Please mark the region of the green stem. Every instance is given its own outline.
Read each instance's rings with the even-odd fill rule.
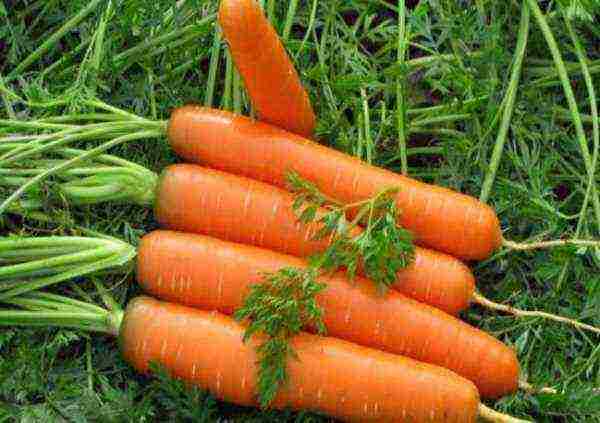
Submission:
[[[117,336],[118,331],[114,324],[111,322],[108,314],[104,315],[95,313],[79,312],[60,312],[20,311],[6,311],[2,310],[0,313],[0,326],[46,327],[51,326],[66,328],[77,329],[86,331],[99,332]]]
[[[185,38],[190,35],[196,36],[203,31],[205,25],[214,21],[215,15],[209,15],[197,23],[189,25],[185,27],[177,29],[152,39],[146,39],[142,42],[116,55],[113,59],[114,62],[122,62],[132,57],[137,58],[141,57],[142,53],[148,50],[154,50],[153,47],[164,46],[172,41],[176,41]]]
[[[59,274],[47,277],[33,279],[17,285],[0,294],[0,301],[5,301],[10,298],[17,296],[62,282],[110,268],[122,266],[132,260],[136,253],[135,248],[122,242],[120,247],[115,247],[112,254],[104,258],[100,256],[93,259],[92,263],[85,263],[74,266],[70,269],[62,270]]]
[[[61,266],[70,265],[83,262],[89,262],[98,259],[102,259],[113,254],[118,247],[116,246],[103,246],[88,250],[59,256],[30,261],[29,262],[0,267],[0,279],[10,277],[14,278],[18,276],[26,277],[30,274],[38,271],[51,269],[56,266]]]
[[[8,120],[0,119],[0,125],[16,129],[37,130],[35,129],[43,130],[47,129],[54,130],[65,129],[69,129],[74,128],[74,125],[52,123],[48,123],[41,121],[21,121],[12,119]]]
[[[19,237],[0,239],[0,253],[7,250],[35,248],[46,247],[61,247],[66,244],[76,246],[82,248],[94,248],[94,247],[110,245],[106,240],[90,238],[68,236],[68,237],[55,236],[53,237],[47,237],[23,238]]]
[[[576,132],[577,137],[588,175],[593,182],[595,170],[588,146],[585,133],[574,94],[565,65],[556,41],[550,28],[536,0],[527,0],[530,7],[545,38],[553,58],[563,89],[572,117]],[[600,199],[595,184],[591,184],[592,188],[591,196],[598,227],[600,231]]]
[[[33,292],[26,295],[26,297],[31,298],[48,301],[54,303],[56,308],[57,308],[56,304],[63,304],[74,308],[85,309],[91,312],[104,312],[105,310],[97,305],[81,301],[67,297],[55,294],[43,292]]]
[[[204,104],[207,107],[212,107],[214,102],[214,96],[215,90],[216,78],[219,62],[221,50],[221,31],[218,26],[215,32],[213,40],[213,44],[211,48],[211,53],[208,77],[205,95]]]
[[[398,153],[400,157],[402,174],[408,175],[407,144],[406,112],[405,89],[405,76],[404,72],[400,72],[396,79],[396,94],[397,108],[396,113],[398,140]],[[397,51],[397,65],[403,70],[406,60],[406,25],[405,0],[398,0],[398,28]]]
[[[67,181],[48,187],[51,195],[64,197],[74,204],[94,204],[109,201],[124,201],[146,206],[153,204],[158,180],[158,176],[144,167],[112,155],[101,155],[93,159],[97,162],[118,165],[116,166],[94,166],[91,162],[89,167],[71,168],[54,175]],[[39,159],[30,165],[36,167],[29,169],[0,169],[0,186],[9,189],[19,187],[28,182],[28,177],[39,175],[63,163],[65,159],[59,160],[45,160]],[[27,199],[42,207],[46,199],[46,193],[41,191],[29,191]],[[71,158],[78,157],[86,152],[82,150],[65,148],[54,152],[60,155]]]
[[[21,262],[24,260],[39,257],[45,257],[56,256],[75,253],[81,250],[82,247],[78,245],[70,245],[68,246],[47,247],[35,248],[27,248],[25,251],[15,250],[4,251],[0,252],[0,264],[8,263]]]
[[[226,50],[226,68],[225,73],[224,92],[222,98],[221,107],[225,110],[231,110],[232,106],[232,98],[233,76],[233,61],[230,52]]]
[[[600,125],[598,115],[598,109],[596,95],[593,81],[587,63],[587,58],[576,34],[569,20],[565,17],[565,23],[569,34],[575,48],[575,51],[579,61],[589,95],[590,109],[592,118],[593,134],[593,145],[592,166],[593,172],[589,174],[588,183],[580,217],[577,225],[575,237],[577,238],[582,230],[585,213],[589,199],[592,194],[595,183],[595,170],[597,166],[598,158],[600,147]]]
[[[81,113],[79,114],[54,116],[37,120],[36,122],[45,123],[81,122],[82,121],[122,121],[127,119],[123,116],[110,113]]]
[[[318,0],[313,0],[310,14],[309,23],[305,34],[296,53],[295,57],[297,58],[304,49],[309,37],[313,30],[316,20],[316,16],[318,4]]]
[[[439,155],[443,153],[444,151],[443,147],[439,147],[434,146],[430,147],[417,147],[409,148],[407,151],[407,155],[410,156],[418,155],[423,154],[430,154]]]
[[[414,127],[410,126],[410,134],[423,134],[438,135],[454,137],[459,138],[466,138],[466,133],[456,130],[444,128],[430,128]]]
[[[143,120],[135,120],[137,121],[111,122],[106,122],[81,126],[73,126],[53,134],[43,136],[36,142],[25,143],[14,149],[0,156],[0,164],[3,165],[16,161],[21,161],[26,158],[73,142],[91,139],[100,139],[113,136],[130,133],[134,130],[139,130],[143,128],[151,128],[153,129],[164,128],[164,124],[160,122],[155,122]]]
[[[503,101],[503,114],[502,119],[488,168],[485,175],[480,196],[480,201],[487,202],[492,188],[500,162],[510,126],[521,75],[521,71],[527,45],[530,21],[530,12],[527,4],[522,4],[521,9],[521,17],[514,60],[509,83],[505,97]]]
[[[61,66],[70,60],[71,60],[82,51],[86,48],[91,41],[91,37],[80,42],[80,44],[74,49],[67,53],[62,55],[60,59],[53,63],[49,66],[43,69],[40,74],[40,79],[44,79],[47,74],[52,74]]]
[[[451,110],[461,110],[466,109],[477,106],[483,102],[489,99],[489,95],[485,95],[475,98],[466,100],[462,102],[457,102],[449,104],[444,104],[436,106],[432,106],[419,108],[407,109],[407,115],[412,116],[424,114],[435,114],[446,111]]]
[[[363,115],[363,120],[364,124],[363,129],[364,133],[364,137],[366,144],[366,159],[367,163],[372,163],[373,157],[373,153],[374,147],[371,134],[370,116],[367,96],[364,88],[360,89],[362,103]]]
[[[196,66],[198,60],[197,58],[193,58],[170,70],[166,73],[157,78],[157,83],[161,84],[166,82],[170,78],[172,78],[183,73]]]
[[[600,128],[598,116],[597,100],[594,86],[587,62],[587,58],[575,31],[572,26],[568,18],[564,16],[565,25],[575,48],[575,51],[579,61],[589,95],[590,107],[593,129],[593,143],[592,168],[596,170],[600,146]],[[592,195],[595,184],[595,171],[589,175],[587,187],[582,205],[581,207],[574,237],[579,238],[583,227],[590,198]],[[560,289],[567,275],[570,262],[566,262],[562,269],[557,282],[557,288]]]
[[[275,8],[275,0],[268,0],[267,7],[267,13],[266,11],[267,16],[272,23],[274,26],[275,24],[275,18],[274,14]]]
[[[163,135],[162,131],[153,130],[149,131],[141,131],[137,133],[121,136],[98,147],[94,148],[79,156],[66,161],[59,165],[45,171],[34,177],[29,181],[14,192],[0,204],[0,215],[4,213],[11,203],[15,201],[32,187],[38,184],[47,178],[78,163],[79,162],[99,154],[117,145],[131,141],[146,138],[154,138]]]
[[[59,30],[54,33],[37,49],[33,52],[12,71],[9,75],[10,79],[22,74],[27,68],[57,44],[60,39],[73,29],[84,19],[95,10],[100,3],[105,0],[91,0],[86,7],[81,10],[64,24]]]
[[[2,99],[4,103],[7,115],[11,119],[15,119],[16,117],[12,104],[10,97],[11,97],[10,92],[4,83],[3,77],[0,74],[0,99]]]
[[[288,9],[285,23],[284,28],[282,34],[282,39],[284,43],[288,40],[294,20],[298,4],[298,0],[290,0],[288,5]]]
[[[420,127],[433,124],[454,122],[466,120],[470,118],[472,114],[466,113],[461,114],[452,114],[433,117],[422,118],[411,121],[411,126]]]
[[[239,73],[235,67],[233,69],[233,109],[236,114],[242,114],[242,89],[243,91],[241,77]]]
[[[98,99],[85,100],[85,104],[92,107],[107,111],[114,114],[119,115],[134,121],[142,121],[148,123],[158,124],[161,122],[154,122],[121,109],[106,103]]]

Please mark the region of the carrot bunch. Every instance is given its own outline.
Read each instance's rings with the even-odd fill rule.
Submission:
[[[474,198],[380,169],[311,140],[316,120],[307,94],[280,40],[255,0],[222,0],[219,19],[235,63],[243,79],[259,120],[192,105],[175,109],[167,125],[143,120],[98,124],[94,131],[120,135],[110,145],[166,131],[171,146],[187,163],[168,167],[160,177],[103,155],[104,164],[125,165],[127,171],[118,170],[124,185],[114,186],[108,198],[154,204],[156,218],[163,228],[144,237],[138,250],[137,281],[147,293],[161,299],[137,298],[124,311],[114,307],[111,312],[63,298],[28,293],[13,304],[49,308],[40,318],[50,324],[93,330],[118,336],[124,358],[140,371],[147,372],[152,362],[163,364],[173,375],[209,390],[218,398],[241,404],[317,410],[348,421],[475,421],[477,417],[500,418],[480,403],[480,397],[496,398],[518,389],[519,365],[515,352],[493,337],[457,319],[456,315],[470,305],[476,285],[470,269],[461,261],[486,259],[503,241],[496,212]],[[378,290],[364,254],[350,275],[337,268],[316,272],[308,258],[331,251],[339,242],[338,226],[349,244],[366,236],[385,237],[367,224],[353,204],[365,204],[384,193],[384,205],[394,210],[391,227],[411,231],[416,244],[406,265],[392,272],[391,291]],[[290,191],[289,174],[308,182],[324,200],[298,216],[298,194]],[[82,184],[71,181],[73,160],[68,162],[62,195],[74,201],[91,202],[87,188],[104,181],[91,176]],[[34,312],[0,312],[0,324],[30,324]],[[277,292],[279,272],[298,275],[297,283]],[[120,189],[140,175],[146,182],[129,193]],[[274,381],[261,378],[266,368],[285,374]],[[280,315],[264,315],[264,309],[278,310],[296,318],[284,322]],[[265,361],[265,357],[286,358],[282,370]],[[0,160],[13,161],[28,153],[20,148]],[[274,304],[248,304],[249,298],[268,299]],[[130,134],[132,127],[144,126],[144,132]],[[77,137],[77,129],[65,128],[68,136]],[[263,401],[264,389],[273,389],[267,401]],[[41,152],[45,147],[40,143],[30,151]],[[265,297],[251,297],[261,289]],[[61,152],[68,158],[75,150]]]
[[[413,261],[395,275],[394,290],[381,294],[372,282],[362,277],[350,278],[342,272],[317,275],[312,307],[321,311],[322,324],[328,335],[360,345],[361,359],[331,339],[299,334],[298,329],[320,334],[317,324],[307,319],[291,330],[290,344],[296,358],[286,361],[287,378],[267,404],[276,407],[314,408],[345,419],[467,421],[475,420],[479,395],[494,399],[518,388],[519,366],[514,351],[489,335],[460,321],[455,314],[467,307],[474,293],[474,277],[462,260],[484,259],[501,245],[502,235],[495,211],[471,197],[383,170],[309,140],[314,128],[313,109],[280,40],[255,0],[222,0],[218,16],[235,63],[243,79],[259,120],[196,106],[186,106],[174,111],[166,129],[171,147],[190,164],[172,165],[161,174],[156,190],[155,215],[165,229],[146,235],[140,244],[137,279],[146,292],[166,301],[231,316],[243,308],[257,285],[268,291],[268,276],[289,269],[307,270],[311,265],[302,259],[327,250],[336,242],[332,236],[319,236],[326,220],[299,218],[287,176],[292,172],[310,183],[325,197],[340,205],[361,202],[393,188],[393,205],[401,211],[396,224],[413,232],[416,244]],[[143,371],[151,357],[177,370],[177,375],[207,388],[219,397],[243,404],[253,404],[261,390],[260,370],[237,348],[225,353],[220,346],[211,347],[206,354],[225,355],[229,363],[241,363],[235,375],[226,376],[197,361],[206,339],[220,339],[220,332],[200,320],[197,325],[208,330],[198,341],[198,352],[175,352],[143,326],[125,325],[125,331],[140,330],[146,342],[125,347],[125,354]],[[249,336],[245,325],[249,342],[243,349],[253,346],[262,370],[265,344],[266,333]],[[426,386],[414,386],[405,392],[395,391],[391,379],[408,382],[415,379],[431,381]],[[385,366],[401,359],[412,371],[403,374]],[[442,410],[451,401],[446,383],[457,389],[452,412]],[[316,216],[326,216],[329,210],[323,204],[310,211]],[[301,304],[301,299],[268,297],[275,302]],[[356,386],[346,387],[346,376],[356,370]],[[442,373],[453,382],[434,382]],[[349,232],[359,237],[364,230],[357,226]],[[371,403],[366,393],[383,396]],[[403,406],[408,391],[415,400]],[[187,354],[178,362],[172,361],[173,355]],[[351,364],[365,365],[363,374]],[[356,214],[349,209],[347,218],[351,221]]]

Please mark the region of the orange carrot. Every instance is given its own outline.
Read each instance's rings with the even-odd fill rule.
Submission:
[[[171,145],[178,154],[188,160],[283,187],[286,183],[286,173],[292,170],[316,184],[322,192],[344,203],[350,203],[371,197],[385,188],[398,187],[397,204],[401,212],[399,223],[414,233],[417,243],[465,259],[484,259],[500,246],[502,237],[498,219],[493,209],[472,197],[440,187],[426,184],[365,163],[355,158],[316,143],[273,126],[230,113],[196,106],[185,106],[174,111],[169,122],[168,135]]]
[[[219,11],[219,22],[229,46],[233,60],[243,79],[250,98],[261,120],[306,137],[312,137],[315,125],[315,116],[308,95],[302,86],[297,73],[286,51],[275,30],[264,15],[260,6],[256,0],[222,0]]]
[[[474,328],[454,317],[392,291],[385,297],[381,296],[372,282],[362,278],[350,282],[342,273],[320,278],[328,287],[317,296],[317,301],[324,311],[324,323],[330,335],[366,346],[409,357],[447,368],[472,381],[483,397],[497,397],[517,390],[519,366],[515,353],[502,343],[484,332]],[[215,309],[229,315],[242,306],[252,284],[259,283],[263,272],[274,272],[287,267],[306,268],[306,263],[300,259],[247,245],[231,243],[200,235],[168,231],[155,231],[142,239],[138,254],[137,278],[144,290],[165,300],[206,309]]]
[[[470,382],[448,370],[402,357],[362,347],[337,339],[300,334],[291,341],[298,358],[288,360],[288,382],[278,393],[272,405],[276,408],[313,409],[347,421],[418,421],[441,422],[475,422],[478,414],[479,400],[477,390]],[[257,406],[257,372],[255,348],[258,340],[251,339],[247,344],[243,342],[244,327],[224,315],[158,301],[147,297],[142,297],[132,300],[126,310],[120,334],[120,344],[125,359],[141,372],[147,372],[152,361],[164,365],[172,375],[209,391],[220,399],[247,406]]]
[[[174,230],[204,234],[230,241],[257,246],[295,256],[304,257],[326,250],[330,239],[315,240],[314,236],[320,227],[313,223],[306,225],[299,222],[293,209],[294,196],[286,191],[261,182],[190,164],[179,164],[167,168],[163,173],[158,184],[155,208],[156,217],[162,226]],[[474,292],[474,278],[469,268],[458,260],[445,254],[417,247],[415,251],[415,260],[411,265],[398,273],[394,289],[406,295],[455,315],[467,307]],[[326,213],[322,208],[318,213]]]

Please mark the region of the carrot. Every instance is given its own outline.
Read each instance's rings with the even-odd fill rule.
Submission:
[[[317,185],[322,192],[344,203],[350,203],[371,197],[382,190],[391,187],[398,187],[397,204],[401,211],[400,224],[414,233],[417,243],[465,259],[484,259],[501,245],[502,236],[498,219],[493,209],[472,197],[440,187],[426,184],[365,163],[355,158],[275,127],[230,113],[196,106],[185,106],[174,111],[169,122],[168,137],[173,148],[181,156],[187,160],[284,187],[287,172],[292,170]]]
[[[156,218],[163,227],[174,230],[204,234],[230,241],[257,246],[295,256],[304,257],[326,250],[330,239],[315,240],[314,236],[320,227],[313,223],[306,225],[299,222],[293,208],[294,196],[286,191],[261,182],[190,164],[180,164],[167,167],[162,174],[156,191],[155,212]],[[406,295],[455,315],[467,307],[474,293],[474,278],[469,268],[458,260],[445,254],[416,247],[414,262],[397,273],[397,282],[393,288]],[[326,213],[321,208],[318,213]]]
[[[260,342],[260,336],[252,337],[248,343],[243,342],[245,326],[222,314],[164,302],[145,296],[134,298],[123,311],[103,285],[97,284],[99,293],[111,307],[107,309],[94,304],[50,293],[32,292],[12,299],[9,303],[19,308],[0,308],[0,327],[63,327],[117,337],[123,357],[140,372],[148,373],[152,363],[160,365],[175,377],[209,391],[218,398],[248,406],[258,406],[257,363],[256,349]],[[521,423],[525,421],[496,412],[479,402],[478,392],[471,382],[446,369],[388,353],[359,346],[342,340],[301,333],[291,340],[298,359],[287,361],[289,379],[271,405],[278,408],[287,407],[320,411],[348,421],[399,421],[474,422],[477,416],[492,422]]]
[[[519,367],[515,353],[505,345],[484,332],[470,326],[454,317],[392,291],[384,298],[370,281],[358,277],[353,283],[340,273],[319,279],[328,286],[316,299],[324,311],[324,322],[329,334],[349,341],[445,367],[472,381],[483,397],[497,397],[517,390]],[[168,231],[156,231],[142,238],[138,253],[137,279],[144,290],[163,299],[205,309],[214,309],[230,315],[240,308],[252,285],[259,282],[263,272],[275,272],[283,268],[307,268],[306,263],[300,259],[247,245],[231,243],[200,235]]]
[[[313,409],[341,419],[359,421],[398,421],[475,422],[478,413],[479,397],[476,388],[467,380],[445,369],[331,338],[302,334],[293,339],[293,346],[299,359],[289,361],[289,381],[279,392],[271,406],[276,408]],[[209,391],[220,399],[246,406],[256,406],[256,370],[255,339],[246,343],[242,341],[244,328],[233,320],[221,314],[158,301],[147,297],[132,300],[126,310],[120,334],[120,344],[124,358],[140,372],[148,372],[151,361],[161,363],[177,378],[187,381]]]
[[[260,6],[256,0],[222,0],[219,11],[219,22],[229,46],[233,60],[243,79],[250,98],[261,120],[306,137],[312,137],[316,119],[309,98],[287,53],[275,30],[264,15]]]

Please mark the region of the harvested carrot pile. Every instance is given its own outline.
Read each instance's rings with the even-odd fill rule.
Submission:
[[[7,230],[0,242],[0,344],[1,401],[8,402],[7,419],[61,419],[63,410],[95,410],[102,420],[210,420],[235,419],[449,422],[519,422],[558,418],[586,421],[600,416],[597,391],[598,284],[589,268],[599,265],[600,198],[595,184],[600,130],[594,85],[598,67],[586,51],[595,4],[563,1],[544,10],[534,0],[498,6],[479,1],[461,12],[433,1],[337,5],[289,1],[284,21],[276,17],[285,9],[274,0],[222,0],[216,4],[127,5],[106,0],[80,5],[56,32],[41,30],[54,5],[0,6],[7,30],[0,32],[0,54],[7,53],[8,65],[0,64],[0,212]],[[68,345],[85,348],[77,361],[86,393],[52,394],[44,386],[66,387],[65,378],[37,380],[38,392],[23,386],[21,359],[29,334],[46,339],[30,358],[32,373],[59,360],[59,352]],[[136,34],[149,33],[141,42],[114,54],[123,24]],[[569,134],[571,147],[551,153],[538,145]],[[44,43],[21,46],[17,39],[50,32]],[[106,93],[128,86],[130,100],[115,101]],[[549,107],[533,98],[545,89],[556,93]],[[44,58],[63,43],[70,52],[56,61]],[[92,34],[73,45],[65,44],[74,29]],[[557,40],[570,42],[571,61],[565,61]],[[106,370],[116,362],[122,374],[112,381]],[[85,332],[117,338],[116,344],[88,337]],[[52,82],[70,81],[57,95]],[[561,182],[549,193],[550,174]],[[176,67],[168,58],[181,52]]]

